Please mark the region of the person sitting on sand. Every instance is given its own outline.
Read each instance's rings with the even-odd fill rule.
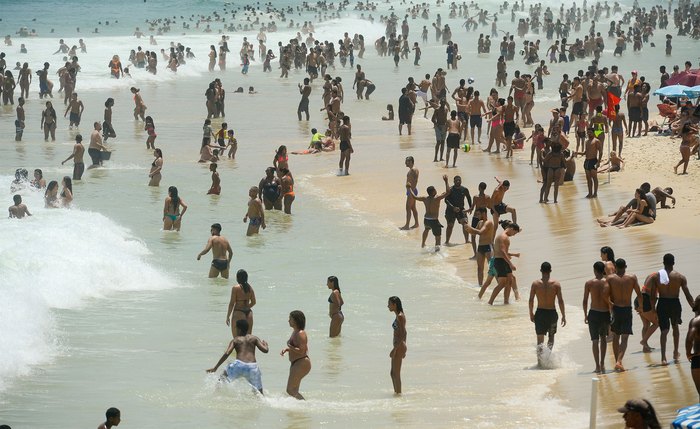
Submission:
[[[394,111],[393,106],[392,104],[388,104],[387,107],[387,116],[383,116],[382,119],[384,121],[393,121],[394,119]]]
[[[650,206],[646,197],[646,193],[641,189],[637,189],[635,192],[635,198],[637,202],[636,208],[628,211],[627,219],[620,225],[617,226],[620,228],[625,228],[635,223],[642,222],[640,223],[649,224],[655,222],[655,207]]]
[[[609,155],[609,159],[604,163],[600,165],[598,170],[598,174],[609,172],[616,172],[620,171],[622,166],[624,163],[624,159],[620,158],[615,151],[611,151]]]

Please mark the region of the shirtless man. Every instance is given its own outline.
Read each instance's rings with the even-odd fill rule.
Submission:
[[[61,163],[63,165],[72,158],[74,161],[73,180],[81,180],[85,167],[83,160],[83,157],[85,150],[84,146],[82,144],[82,135],[78,134],[75,138],[75,143],[72,154]]]
[[[594,136],[595,130],[592,126],[587,129],[587,140],[585,144],[584,151],[579,155],[585,155],[584,167],[588,189],[588,193],[585,198],[597,198],[598,183],[597,168],[603,153],[603,145],[599,139]]]
[[[447,175],[443,175],[443,179],[446,187],[444,193],[438,195],[436,190],[433,186],[429,186],[427,189],[428,196],[425,197],[413,196],[413,193],[409,193],[409,198],[423,202],[425,206],[424,224],[425,228],[422,237],[421,247],[424,248],[430,230],[432,230],[436,242],[435,250],[438,250],[441,243],[441,232],[442,226],[439,222],[440,205],[440,201],[450,194],[450,189]],[[407,184],[407,190],[409,190],[409,184]]]
[[[357,99],[362,99],[363,95],[362,94],[365,86],[364,82],[366,78],[364,73],[361,68],[361,65],[357,64],[356,67],[357,70],[355,74],[355,78],[353,84],[353,89],[356,89]]]
[[[103,144],[101,133],[101,126],[99,122],[94,122],[94,128],[91,134],[90,139],[90,143],[88,147],[88,153],[91,158],[92,162],[91,166],[88,169],[96,168],[102,165],[102,151],[107,151],[107,148]]]
[[[641,107],[643,97],[640,91],[640,85],[635,85],[632,91],[627,94],[627,102],[629,122],[627,137],[638,137],[641,135],[642,127],[642,112]]]
[[[478,128],[478,143],[481,144],[482,120],[482,115],[486,113],[486,108],[484,103],[479,97],[480,94],[479,91],[475,91],[472,99],[468,102],[467,109],[469,115],[470,131],[470,138],[471,144],[474,144],[474,131],[475,127]]]
[[[614,371],[621,372],[625,371],[622,361],[626,351],[629,335],[632,335],[632,315],[631,296],[633,291],[635,292],[639,301],[642,302],[641,292],[636,275],[626,274],[626,261],[620,258],[615,261],[616,273],[605,277],[610,287],[610,301],[613,305],[612,310],[613,317],[611,327],[613,334],[613,351],[616,363]]]
[[[623,77],[618,74],[618,66],[615,65],[611,66],[611,73],[605,75],[605,79],[609,84],[607,90],[617,97],[622,98],[622,92],[621,88],[625,81]]]
[[[595,363],[595,374],[605,373],[605,357],[607,349],[607,337],[610,325],[610,288],[605,278],[605,263],[598,261],[593,264],[594,278],[586,282],[584,288],[583,306],[584,314],[584,321],[588,326],[592,344],[592,350]],[[589,296],[591,300],[591,306],[589,311],[588,304]]]
[[[434,158],[434,162],[444,161],[444,147],[446,138],[447,126],[447,122],[449,113],[449,109],[446,105],[446,100],[442,97],[439,101],[439,106],[435,108],[431,120],[433,124],[436,140]],[[438,161],[438,152],[440,156]]]
[[[230,264],[233,254],[232,249],[227,239],[220,235],[222,228],[219,223],[211,224],[211,236],[208,241],[206,247],[197,255],[197,260],[200,260],[202,256],[206,254],[211,250],[213,257],[208,277],[211,278],[217,278],[220,274],[223,279],[228,279],[229,275]]]
[[[212,181],[212,184],[210,188],[207,193],[207,195],[220,195],[221,190],[220,181],[220,177],[217,168],[218,166],[216,162],[212,162],[209,168],[212,173],[211,177]]]
[[[542,262],[540,270],[542,277],[532,283],[529,300],[529,313],[531,322],[535,323],[535,328],[537,339],[537,351],[538,365],[541,369],[544,367],[542,358],[543,354],[543,346],[545,333],[548,337],[547,346],[551,351],[553,349],[554,339],[557,329],[558,316],[555,305],[555,298],[557,302],[562,315],[561,326],[566,326],[565,308],[560,283],[550,278],[551,272],[551,264],[548,262]],[[537,298],[537,311],[533,312],[535,298]]]
[[[300,122],[302,119],[302,112],[304,112],[306,116],[306,121],[309,121],[309,97],[311,93],[312,88],[310,85],[310,79],[305,77],[303,85],[302,84],[298,84],[299,92],[301,95],[301,99],[297,109],[298,119]]]
[[[588,81],[586,91],[587,96],[588,100],[588,115],[589,119],[592,117],[595,111],[598,106],[603,106],[604,102],[605,86],[598,80],[594,78],[589,80]]]
[[[431,93],[433,99],[446,99],[447,89],[445,79],[446,72],[442,68],[438,68],[431,82]]]
[[[507,180],[501,181],[498,177],[494,177],[498,183],[497,187],[494,190],[491,197],[492,211],[494,225],[498,225],[500,216],[507,213],[511,214],[513,222],[517,224],[517,217],[516,208],[510,207],[503,203],[503,199],[505,192],[509,190],[510,186],[510,182]]]
[[[691,364],[691,373],[697,391],[700,396],[700,295],[696,297],[692,307],[694,312],[695,317],[689,322],[689,327],[685,342],[686,355]]]
[[[453,110],[450,114],[450,118],[446,121],[447,135],[447,150],[446,154],[445,167],[449,168],[450,152],[453,149],[453,163],[452,168],[456,167],[456,161],[460,144],[460,139],[462,132],[462,121],[457,118],[457,111]]]
[[[281,187],[281,183],[275,174],[276,170],[275,167],[269,167],[265,170],[266,175],[260,182],[258,187],[259,191],[259,197],[262,201],[266,210],[272,210],[270,209],[281,210],[282,208]]]
[[[418,84],[418,89],[416,93],[418,97],[422,98],[426,107],[428,106],[428,102],[427,95],[431,87],[430,75],[426,74],[424,79]],[[427,118],[427,108],[424,113],[424,118]]]
[[[263,395],[263,389],[261,379],[261,374],[257,364],[255,354],[256,348],[264,353],[268,353],[269,349],[267,342],[256,337],[248,333],[249,325],[247,320],[242,319],[236,321],[236,326],[237,334],[230,342],[226,350],[214,367],[205,371],[208,373],[215,373],[219,367],[230,355],[235,349],[236,353],[236,358],[235,362],[229,364],[221,375],[220,380],[225,380],[230,382],[238,378],[243,377],[255,388]]]
[[[486,182],[481,182],[478,187],[479,194],[473,197],[473,203],[467,211],[468,215],[482,207],[488,209],[492,207],[490,195],[484,194],[487,186]],[[474,254],[470,259],[477,259],[477,247],[475,238],[476,234],[472,233],[471,236],[472,247]],[[480,219],[473,217],[471,223],[471,228],[479,228]],[[491,236],[489,243],[493,243],[493,236]]]
[[[679,344],[679,326],[682,322],[681,320],[682,306],[679,298],[680,290],[684,293],[685,297],[691,308],[694,307],[693,299],[688,289],[687,280],[685,276],[674,270],[675,259],[673,254],[668,253],[663,256],[663,262],[664,268],[650,275],[649,280],[650,284],[654,290],[658,291],[658,299],[656,307],[661,335],[660,341],[661,351],[662,365],[668,365],[668,361],[666,357],[666,352],[667,336],[671,327],[673,331],[674,350],[673,357],[675,363],[679,362],[680,355],[678,350]]]
[[[264,209],[261,201],[258,197],[260,192],[257,186],[252,186],[249,191],[249,195],[250,199],[248,203],[248,209],[243,221],[244,223],[249,222],[246,236],[250,236],[254,234],[258,234],[260,228],[265,229],[266,227],[264,213]]]
[[[573,80],[572,86],[572,90],[571,94],[567,98],[567,100],[571,100],[573,103],[571,118],[571,123],[574,124],[578,121],[578,117],[584,114],[583,95],[583,87],[581,83],[580,79],[577,75]]]
[[[525,104],[525,95],[526,83],[525,79],[521,78],[519,69],[514,72],[514,79],[512,80],[508,95],[514,97],[514,103],[519,111],[523,111]]]
[[[42,100],[44,96],[49,95],[53,99],[52,91],[53,85],[48,79],[48,75],[49,63],[45,61],[43,70],[38,70],[36,73],[39,79],[39,96]]]
[[[409,169],[406,180],[406,221],[405,225],[398,229],[405,230],[417,228],[419,227],[418,214],[415,202],[415,197],[418,193],[417,186],[419,174],[419,170],[414,167],[414,159],[411,155],[405,158],[405,164]],[[414,224],[409,227],[412,215],[415,220]],[[411,196],[412,193],[413,199]]]
[[[517,268],[512,264],[511,256],[517,255],[509,252],[510,238],[521,231],[518,223],[509,223],[504,226],[504,231],[496,236],[494,242],[494,268],[496,272],[497,284],[489,300],[489,305],[492,305],[499,293],[504,289],[504,305],[509,303],[510,292],[514,279],[512,273]],[[494,222],[494,229],[496,224]]]
[[[8,208],[9,214],[9,218],[14,218],[21,219],[27,216],[32,216],[28,209],[26,205],[22,203],[22,199],[21,195],[14,195],[13,198],[14,204]]]
[[[466,226],[466,230],[474,236],[479,234],[479,244],[475,252],[477,263],[477,276],[479,286],[483,285],[483,277],[485,263],[491,259],[492,253],[491,243],[493,242],[494,234],[494,224],[488,217],[487,208],[484,206],[476,208],[472,222],[476,219],[478,223],[476,227]],[[479,298],[482,298],[485,288],[479,292]],[[473,242],[476,239],[472,238]]]
[[[22,141],[23,131],[25,127],[25,108],[24,110],[25,99],[22,97],[18,97],[18,104],[16,108],[16,130],[15,141]]]
[[[84,106],[81,100],[78,100],[78,96],[77,93],[72,93],[70,101],[64,114],[64,119],[70,111],[70,123],[69,128],[78,127],[81,120],[81,117],[84,110]]]
[[[513,104],[514,100],[512,96],[508,96],[506,105],[503,108],[503,128],[506,141],[506,158],[510,158],[512,155],[512,141],[515,133],[516,123],[518,119],[519,112],[519,108]],[[500,151],[500,145],[498,145],[496,153]]]

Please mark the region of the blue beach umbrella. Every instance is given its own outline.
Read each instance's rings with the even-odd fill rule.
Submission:
[[[673,85],[660,88],[654,92],[654,95],[659,95],[669,97],[676,97],[687,96],[685,91],[691,89],[687,86],[683,85]]]
[[[690,88],[684,91],[686,95],[690,98],[696,98],[700,97],[700,85],[696,85],[696,86]]]
[[[700,428],[700,403],[695,405],[689,406],[678,410],[678,415],[676,419],[671,423],[671,428],[686,429],[695,429]]]

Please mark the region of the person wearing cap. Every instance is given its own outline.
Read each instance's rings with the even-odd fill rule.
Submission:
[[[557,281],[550,278],[552,268],[550,262],[542,262],[540,270],[542,277],[532,283],[529,300],[529,311],[530,319],[535,325],[535,329],[537,337],[537,350],[538,366],[543,367],[542,357],[543,351],[544,336],[548,335],[547,347],[552,351],[554,343],[554,336],[557,330],[558,315],[555,305],[555,298],[558,303],[562,315],[561,326],[564,327],[566,322],[564,302],[561,289],[561,284]],[[533,312],[535,298],[537,298],[537,310]]]
[[[618,412],[622,413],[625,421],[625,427],[631,429],[661,429],[661,426],[655,411],[653,407],[649,401],[645,399],[631,399],[627,401],[623,407],[618,408]]]
[[[681,288],[691,308],[695,307],[692,296],[689,291],[686,277],[680,273],[674,270],[675,258],[673,254],[668,253],[663,256],[663,268],[649,276],[649,284],[653,291],[658,291],[658,300],[656,304],[656,310],[658,317],[661,334],[660,342],[661,350],[662,365],[667,365],[666,350],[667,338],[670,328],[673,327],[673,336],[674,348],[673,359],[678,364],[680,357],[679,348],[679,324],[682,324],[681,318],[682,308],[679,296]]]
[[[637,276],[633,274],[626,274],[626,261],[620,258],[615,261],[616,272],[606,277],[607,282],[610,286],[610,300],[613,305],[612,310],[612,320],[611,329],[613,333],[613,351],[616,363],[614,371],[621,372],[625,371],[622,361],[626,351],[629,335],[633,335],[632,326],[632,309],[631,300],[632,290],[636,293],[638,301],[642,302],[641,292],[638,282]]]

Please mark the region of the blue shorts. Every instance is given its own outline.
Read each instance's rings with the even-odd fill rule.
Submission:
[[[226,374],[229,382],[238,378],[243,377],[253,386],[258,390],[262,390],[261,373],[258,367],[257,363],[244,363],[239,360],[235,360],[233,363],[229,363],[226,369]]]
[[[446,140],[446,130],[447,129],[446,125],[437,125],[437,123],[434,127],[435,134],[436,138],[436,140],[441,142]]]

